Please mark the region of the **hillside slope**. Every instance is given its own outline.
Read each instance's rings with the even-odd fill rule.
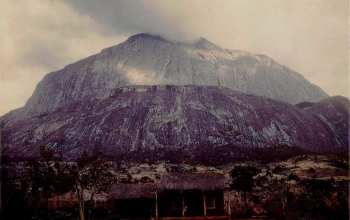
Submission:
[[[303,110],[293,105],[267,98],[240,93],[227,88],[207,86],[185,86],[160,85],[156,86],[130,86],[114,89],[102,96],[97,92],[80,100],[72,101],[62,106],[51,114],[38,116],[23,120],[12,120],[11,113],[2,118],[2,139],[3,155],[10,156],[38,156],[38,146],[43,145],[61,151],[66,158],[75,158],[84,150],[91,150],[95,147],[100,148],[104,153],[112,155],[122,151],[125,152],[142,149],[154,149],[168,147],[186,147],[205,145],[225,145],[229,144],[246,148],[278,146],[291,146],[315,152],[334,151],[346,151],[348,146],[347,138],[348,125],[344,113],[349,113],[349,105],[341,101],[339,105],[334,101],[337,97],[328,99],[315,106],[329,106],[329,102],[336,107],[324,112],[313,109]],[[338,132],[324,118],[337,124],[345,132]]]

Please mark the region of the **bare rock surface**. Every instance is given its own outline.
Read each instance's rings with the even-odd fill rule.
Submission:
[[[300,74],[264,55],[256,55],[242,51],[224,49],[210,42],[203,38],[192,44],[174,43],[159,37],[143,34],[138,34],[118,45],[103,50],[99,53],[67,66],[61,70],[47,74],[37,86],[36,90],[25,106],[22,116],[36,116],[50,113],[69,102],[75,100],[80,100],[97,92],[102,95],[107,91],[119,87],[131,85],[160,85],[164,84],[183,85],[205,85],[226,87],[237,91],[271,98],[285,102],[294,104],[306,101],[313,102],[318,102],[329,96],[318,87],[310,83]]]
[[[263,97],[246,94],[222,87],[212,86],[190,86],[156,85],[154,86],[125,86],[105,91],[102,95],[100,91],[92,92],[78,99],[73,99],[57,106],[54,111],[49,114],[43,114],[25,119],[18,119],[18,115],[23,114],[23,109],[16,110],[6,115],[1,118],[2,142],[2,154],[10,157],[19,156],[38,156],[38,148],[41,144],[62,152],[65,158],[71,159],[77,157],[84,149],[89,151],[96,147],[100,148],[104,153],[112,155],[122,151],[132,151],[142,149],[154,149],[168,147],[178,148],[205,145],[209,144],[218,146],[228,144],[245,148],[280,146],[289,146],[315,152],[336,151],[348,151],[348,138],[349,100],[342,97],[333,97],[317,103],[307,109],[301,109],[291,104]]]
[[[348,150],[349,116],[349,100],[343,97],[329,97],[324,91],[309,82],[300,74],[264,55],[254,55],[247,52],[224,49],[202,38],[194,43],[188,44],[171,42],[159,37],[143,34],[139,34],[131,37],[123,43],[103,50],[99,53],[67,66],[61,70],[47,74],[38,85],[34,93],[23,108],[12,111],[1,118],[1,139],[2,155],[11,157],[38,156],[39,145],[44,145],[61,152],[66,159],[75,159],[84,149],[89,151],[96,147],[110,155],[142,149],[175,148],[198,146],[236,146],[244,148],[260,148],[282,146],[294,147],[313,152],[344,151]],[[296,106],[291,104],[302,103]]]

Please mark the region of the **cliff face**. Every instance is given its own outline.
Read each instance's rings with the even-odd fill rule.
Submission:
[[[51,114],[38,116],[23,120],[11,120],[16,111],[2,118],[2,139],[3,155],[10,156],[38,156],[38,146],[43,144],[61,151],[65,157],[69,159],[77,157],[83,150],[91,150],[95,147],[99,147],[104,153],[112,155],[121,151],[126,151],[170,146],[174,147],[195,146],[203,144],[223,145],[228,144],[248,148],[286,145],[316,152],[333,151],[346,151],[348,146],[347,134],[348,130],[349,101],[344,98],[337,102],[338,97],[328,99],[315,105],[308,109],[301,109],[293,105],[267,98],[240,93],[227,88],[208,86],[186,86],[161,85],[157,86],[128,86],[106,91],[103,95],[98,91],[87,96],[61,105]],[[344,131],[339,133],[337,129]]]
[[[316,115],[321,118],[322,121],[327,124],[327,125],[333,132],[336,137],[335,140],[339,140],[342,143],[349,144],[349,99],[339,96],[333,96],[335,97],[328,98],[317,103],[309,107],[305,108],[305,110]]]
[[[198,41],[192,44],[173,43],[158,37],[142,34],[131,37],[123,43],[103,50],[97,54],[67,66],[61,70],[47,74],[37,87],[33,95],[24,106],[22,117],[29,117],[52,113],[65,104],[75,100],[80,100],[87,96],[97,93],[102,95],[112,89],[123,86],[132,85],[160,85],[164,84],[183,85],[206,85],[226,87],[231,89],[249,94],[253,94],[271,98],[293,104],[305,101],[317,102],[328,97],[320,88],[310,83],[300,74],[286,67],[263,55],[254,55],[247,52],[224,49],[204,39]]]

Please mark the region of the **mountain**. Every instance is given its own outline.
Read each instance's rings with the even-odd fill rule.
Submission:
[[[334,96],[334,97],[323,100],[306,109],[307,111],[317,115],[322,119],[333,132],[336,136],[335,140],[339,140],[342,143],[349,143],[349,99],[341,96]]]
[[[226,87],[240,92],[262,96],[294,104],[305,101],[318,102],[329,96],[318,87],[310,83],[300,74],[264,55],[255,55],[242,51],[224,49],[208,41],[203,38],[191,44],[179,43],[174,43],[159,37],[146,34],[139,34],[131,37],[121,44],[103,50],[99,53],[72,64],[68,65],[61,70],[47,74],[37,86],[36,90],[23,109],[22,117],[32,117],[52,113],[62,106],[72,101],[78,101],[97,92],[102,96],[107,92],[118,87],[133,85],[205,85]]]
[[[254,55],[247,52],[224,49],[202,38],[194,43],[188,44],[171,42],[159,37],[143,34],[139,34],[131,37],[123,43],[103,50],[97,54],[67,66],[61,70],[47,74],[39,84],[24,107],[13,111],[1,117],[1,128],[2,154],[9,157],[38,156],[38,147],[44,145],[61,152],[66,159],[74,159],[84,150],[91,150],[97,146],[106,154],[113,155],[123,152],[173,148],[178,149],[211,146],[232,146],[247,149],[255,148],[270,149],[289,147],[312,152],[343,151],[348,150],[349,114],[349,100],[343,97],[330,97],[319,88],[309,83],[303,76],[263,55]]]
[[[21,120],[12,120],[19,111],[14,111],[2,117],[2,154],[8,156],[38,156],[38,146],[43,145],[54,148],[62,153],[68,159],[76,158],[84,150],[91,150],[95,147],[100,148],[105,154],[112,155],[122,151],[126,152],[145,149],[176,148],[206,145],[215,145],[219,146],[228,145],[237,146],[248,149],[253,148],[265,148],[273,146],[289,146],[304,150],[316,152],[335,151],[348,151],[348,141],[349,100],[342,97],[332,97],[317,103],[306,109],[301,109],[293,105],[268,98],[246,94],[222,87],[214,86],[192,86],[157,85],[153,86],[127,86],[106,90],[102,95],[100,91],[93,92],[86,96],[60,105],[54,112]]]

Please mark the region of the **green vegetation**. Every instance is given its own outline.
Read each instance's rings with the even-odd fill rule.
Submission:
[[[108,191],[115,181],[115,178],[107,162],[103,159],[101,151],[95,150],[90,154],[83,152],[81,156],[77,159],[75,163],[69,162],[62,162],[60,155],[54,155],[54,151],[40,147],[40,153],[42,162],[31,158],[27,158],[28,172],[23,175],[11,177],[6,169],[3,172],[2,180],[4,184],[3,193],[4,202],[2,214],[2,218],[7,219],[59,219],[57,215],[69,219],[69,216],[78,216],[80,220],[91,220],[91,213],[94,207],[94,194]],[[55,213],[52,217],[52,212],[48,211],[48,206],[49,199],[68,192],[74,192],[76,195],[78,208],[78,213]],[[89,195],[89,207],[84,207],[86,199],[83,195]]]
[[[123,161],[129,162],[155,164],[164,161],[169,164],[178,164],[185,163],[195,165],[200,164],[208,166],[219,166],[234,162],[235,163],[254,161],[263,164],[267,164],[274,161],[280,161],[301,155],[310,155],[313,153],[293,147],[287,146],[273,146],[269,148],[255,148],[241,147],[230,144],[222,146],[208,145],[193,146],[180,148],[169,147],[152,149],[141,149],[136,151],[126,152],[121,152],[112,156],[106,155],[106,159],[110,161],[118,161],[119,165]]]
[[[286,152],[279,152],[269,155],[265,152],[258,157],[254,158],[257,154],[252,149],[248,150],[227,146],[203,146],[204,151],[199,148],[190,149],[186,148],[178,149],[171,148],[148,151],[140,151],[124,153],[113,157],[104,156],[97,149],[89,153],[83,152],[78,159],[73,162],[64,162],[61,155],[43,147],[40,148],[40,158],[18,158],[13,162],[6,160],[1,181],[2,185],[3,207],[1,214],[2,219],[93,219],[97,216],[113,216],[113,211],[105,207],[100,208],[97,198],[103,192],[108,193],[111,186],[116,182],[145,184],[159,181],[164,174],[171,172],[187,172],[226,173],[230,181],[232,218],[243,218],[255,216],[269,216],[279,220],[309,219],[314,220],[348,219],[349,188],[348,163],[346,154],[327,153],[323,155],[291,153],[286,147]],[[56,210],[47,208],[54,197],[72,192],[76,197],[69,208]],[[282,160],[275,155],[284,155],[286,159]]]
[[[254,177],[258,174],[260,170],[257,168],[253,166],[235,166],[233,170],[230,173],[232,179],[232,183],[230,187],[231,189],[243,192],[244,196],[244,200],[246,200],[246,193],[251,191],[254,186],[255,182]]]

